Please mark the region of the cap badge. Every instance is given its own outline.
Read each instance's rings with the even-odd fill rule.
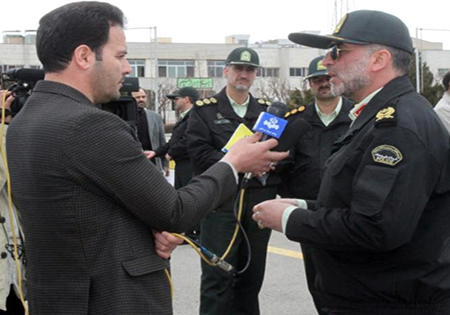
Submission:
[[[317,65],[317,69],[318,71],[325,70],[326,70],[326,68],[323,64],[323,60],[319,60],[321,61],[318,61]]]
[[[394,119],[394,118],[393,114],[395,113],[395,109],[393,107],[390,107],[383,109],[378,112],[376,116],[376,120],[375,121],[377,122],[384,119]]]
[[[349,14],[347,14],[343,16],[337,25],[334,31],[333,30],[333,34],[335,34],[339,33],[347,18],[347,15]]]
[[[240,61],[244,61],[249,62],[251,61],[251,55],[249,51],[243,51],[240,56]]]
[[[403,158],[402,154],[396,147],[388,145],[382,145],[373,149],[371,153],[373,158],[374,162],[383,164],[391,166],[394,166],[404,159]]]

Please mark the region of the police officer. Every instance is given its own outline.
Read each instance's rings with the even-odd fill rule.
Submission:
[[[220,160],[224,154],[221,150],[226,144],[238,126],[244,123],[249,129],[253,127],[260,113],[266,110],[270,103],[266,100],[253,98],[249,91],[256,77],[260,64],[258,54],[253,49],[242,47],[233,50],[227,57],[224,75],[227,80],[227,85],[222,91],[212,97],[197,101],[196,105],[189,120],[187,133],[188,147],[195,173],[199,174]],[[263,187],[257,179],[251,179],[245,194],[243,214],[241,222],[249,238],[251,246],[251,260],[250,265],[245,273],[232,277],[221,270],[202,263],[200,314],[216,315],[221,314],[259,314],[258,295],[263,282],[266,260],[267,246],[271,231],[267,229],[259,229],[257,225],[251,218],[253,206],[264,200],[274,198],[279,180],[277,176],[273,175],[268,178],[267,185]],[[234,200],[230,200],[208,216],[201,224],[201,244],[220,256],[226,251],[235,230],[236,221],[233,211]],[[248,249],[240,232],[235,243],[226,259],[231,264],[239,270],[243,269],[248,261]]]
[[[283,197],[316,200],[324,170],[325,161],[330,157],[334,142],[348,130],[351,121],[349,117],[349,113],[353,106],[353,101],[331,94],[330,77],[326,72],[326,68],[322,62],[325,56],[318,56],[311,61],[309,67],[309,75],[305,78],[316,101],[306,106],[301,106],[286,114],[286,120],[291,121],[301,118],[305,119],[311,126],[310,132],[300,135],[295,147],[290,150],[290,160],[282,163],[285,168],[282,174],[283,182],[279,194]],[[309,254],[310,248],[309,244],[302,244],[302,252],[308,286],[318,312],[321,308],[319,296],[314,292],[315,267]]]
[[[407,76],[413,51],[412,42],[406,25],[395,16],[379,11],[360,10],[347,14],[340,22],[332,35],[326,36],[296,33],[289,35],[290,40],[303,45],[330,49],[323,62],[331,78],[332,91],[335,95],[342,94],[358,102],[359,113],[348,130],[336,143],[336,151],[327,162],[315,209],[308,209],[304,201],[288,199],[267,202],[255,207],[254,219],[272,228],[284,232],[289,239],[313,245],[312,258],[318,272],[314,284],[323,304],[321,311],[325,314],[346,314],[357,315],[380,314],[427,315],[450,314],[450,217],[448,213],[450,206],[450,153],[448,133],[428,102],[415,92]]]
[[[187,185],[193,176],[193,171],[187,147],[186,133],[189,115],[194,103],[199,99],[199,92],[194,87],[184,87],[172,94],[167,95],[167,97],[175,102],[175,110],[179,113],[180,119],[173,127],[171,139],[164,145],[156,149],[155,151],[147,153],[147,157],[160,157],[175,161],[175,178],[174,187],[177,189]]]
[[[351,121],[349,117],[349,113],[353,106],[353,102],[340,96],[336,96],[331,93],[330,76],[326,73],[326,69],[322,63],[324,57],[320,56],[311,61],[309,67],[309,75],[304,79],[308,81],[312,93],[315,99],[313,103],[306,106],[302,106],[287,113],[285,118],[289,121],[293,121],[300,118],[305,119],[312,127],[309,132],[299,135],[299,140],[294,148],[290,150],[293,157],[291,165],[292,169],[288,169],[284,178],[286,186],[284,190],[279,192],[281,196],[315,200],[317,197],[322,176],[323,176],[325,162],[330,155],[334,143],[348,128]]]

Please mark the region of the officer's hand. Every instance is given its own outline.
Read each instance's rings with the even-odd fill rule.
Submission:
[[[252,209],[254,213],[252,217],[254,221],[258,222],[258,227],[262,228],[266,227],[277,231],[282,232],[282,216],[286,208],[293,204],[286,199],[275,199],[266,201],[265,201],[257,205]]]
[[[256,134],[242,139],[236,142],[230,149],[228,153],[224,156],[223,160],[228,162],[233,165],[237,172],[244,173],[251,172],[255,174],[259,174],[270,171],[272,165],[288,156],[288,152],[271,152],[270,149],[276,147],[279,141],[272,139],[262,142],[258,142],[261,138],[263,134],[257,133]]]
[[[169,259],[171,255],[171,254],[175,249],[175,248],[183,242],[183,240],[179,238],[172,235],[171,233],[167,232],[161,232],[153,231],[153,234],[155,238],[155,245],[156,253],[161,257],[165,259]]]

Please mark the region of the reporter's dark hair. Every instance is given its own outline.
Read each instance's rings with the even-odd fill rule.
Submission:
[[[442,82],[443,86],[444,84],[445,91],[448,91],[450,82],[450,71],[448,71],[444,76]]]
[[[102,49],[109,39],[110,26],[117,26],[124,27],[124,16],[122,11],[118,8],[108,3],[100,2],[83,1],[66,4],[48,13],[40,19],[36,40],[37,55],[44,68],[45,72],[58,72],[64,70],[71,61],[74,51],[79,45],[86,45],[95,52],[97,60],[101,60]]]

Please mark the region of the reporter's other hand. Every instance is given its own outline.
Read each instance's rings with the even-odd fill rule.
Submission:
[[[155,245],[156,253],[161,257],[165,259],[169,259],[172,253],[176,248],[179,245],[183,242],[183,239],[177,237],[168,232],[161,232],[153,231],[153,233],[155,240]]]

